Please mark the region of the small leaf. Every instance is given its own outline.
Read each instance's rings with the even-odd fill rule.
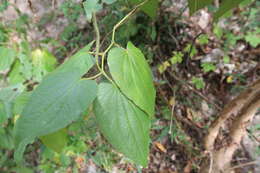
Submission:
[[[204,82],[201,78],[193,77],[192,80],[193,85],[194,84],[197,89],[201,89],[205,87],[205,83]]]
[[[183,55],[184,57],[183,53],[174,51],[173,54],[174,54],[172,58],[170,60],[172,64],[174,64],[181,63],[183,60]]]
[[[25,78],[22,74],[22,65],[19,60],[16,60],[13,66],[11,71],[8,76],[8,80],[9,84],[14,85],[19,83],[23,83],[26,79]]]
[[[155,90],[153,84],[153,80],[151,71],[147,62],[146,61],[142,52],[131,43],[129,42],[126,50],[121,48],[114,48],[109,52],[108,57],[108,63],[111,74],[113,78],[123,93],[138,106],[143,110],[149,115],[152,116],[154,115],[155,97]]]
[[[218,19],[226,13],[230,11],[232,9],[239,5],[240,3],[244,1],[245,0],[225,0],[221,2],[220,5],[219,9],[215,12],[214,17],[214,21],[218,20]]]
[[[158,69],[160,74],[163,74],[161,73],[165,72],[166,69],[170,66],[171,66],[169,62],[167,61],[163,62],[163,63],[159,65]]]
[[[203,45],[208,44],[209,40],[209,39],[208,35],[204,34],[203,34],[199,36],[198,41],[199,43]]]
[[[40,137],[40,138],[44,145],[45,145],[56,152],[60,153],[65,146],[66,146],[67,142],[67,132],[66,128],[64,128],[62,129],[57,131],[53,133],[43,136]]]
[[[216,66],[214,64],[210,63],[204,63],[200,66],[202,66],[204,72],[216,71],[214,70],[216,70]]]
[[[190,56],[192,58],[196,55],[198,51],[197,50],[194,45],[193,47],[191,44],[189,44],[184,48],[184,52],[190,53],[189,57]]]
[[[150,120],[148,116],[141,110],[137,107],[130,101],[114,86],[108,83],[102,83],[99,85],[97,98],[94,103],[94,110],[97,121],[101,131],[104,135],[108,141],[114,147],[120,152],[124,154],[136,163],[146,167],[148,162],[149,144],[150,140],[149,138]]]
[[[40,82],[45,75],[54,70],[55,67],[57,63],[56,59],[51,53],[46,50],[36,49],[31,53],[32,63],[34,67],[33,70],[33,72],[35,80]]]
[[[219,26],[216,24],[214,27],[213,31],[217,38],[220,39],[221,39],[221,38],[223,35],[223,29]]]
[[[226,64],[228,64],[230,61],[230,57],[227,55],[226,54],[223,58],[223,62]]]
[[[13,62],[15,58],[15,51],[11,49],[4,47],[0,47],[0,71],[4,71],[9,70],[9,69]]]
[[[212,0],[188,0],[188,4],[190,13],[190,15],[192,15],[197,11],[200,9],[201,9],[209,5],[214,1]]]
[[[253,31],[252,33],[248,33],[245,37],[245,39],[252,47],[256,48],[260,43],[260,33],[255,32],[255,34]]]
[[[155,18],[157,14],[158,4],[159,6],[159,1],[157,0],[151,0],[149,1],[142,6],[141,9],[143,11],[149,16],[152,18]],[[130,0],[131,3],[135,5],[137,5],[144,1],[145,0]]]
[[[83,5],[85,10],[86,16],[88,21],[91,21],[92,17],[92,13],[98,12],[101,8],[102,10],[102,5],[98,3],[100,2],[97,0],[85,0],[87,1],[83,2]]]

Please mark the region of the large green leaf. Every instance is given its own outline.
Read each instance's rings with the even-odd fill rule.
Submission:
[[[201,9],[209,5],[214,1],[212,0],[188,0],[188,4],[190,13],[191,16],[193,14],[200,9]]]
[[[24,149],[27,144],[33,141],[35,137],[37,137],[52,133],[60,129],[65,127],[69,124],[78,119],[81,113],[85,111],[95,98],[96,94],[97,87],[95,81],[83,80],[79,80],[78,72],[74,71],[70,71],[64,72],[57,73],[47,76],[32,94],[22,113],[20,117],[15,125],[15,143],[17,147],[16,153],[15,157],[17,161],[21,160]]]
[[[153,84],[152,74],[148,64],[146,61],[142,52],[131,43],[129,42],[126,50],[122,48],[114,48],[109,52],[108,59],[108,63],[111,74],[113,78],[123,93],[138,106],[143,110],[149,115],[152,116],[154,115],[155,97],[155,90]]]
[[[149,16],[152,18],[155,18],[157,14],[158,4],[159,6],[159,1],[157,0],[151,0],[149,1],[142,6],[141,9],[143,11]],[[131,3],[137,5],[144,1],[145,0],[130,0]]]
[[[60,153],[65,146],[66,146],[67,142],[67,132],[66,128],[64,128],[60,130],[50,134],[40,137],[40,138],[44,145],[45,145],[56,152]]]
[[[38,87],[34,90],[21,114],[21,116],[17,121],[15,125],[15,146],[16,144],[15,159],[18,162],[22,160],[22,155],[27,144],[33,142],[35,137],[43,136],[54,132],[65,127],[72,122],[78,119],[82,112],[84,112],[96,97],[97,85],[95,81],[85,80],[80,80],[81,76],[89,70],[93,65],[92,56],[86,52],[91,45],[88,45],[54,71],[45,77]]]
[[[88,54],[88,52],[91,47],[93,43],[92,41],[91,43],[87,45],[83,48],[80,50],[55,70],[56,71],[62,72],[67,71],[71,69],[77,69],[78,73],[79,72],[81,76],[82,75],[86,73],[90,67],[92,67],[95,61],[92,55]]]
[[[217,20],[226,13],[230,10],[234,8],[240,4],[240,3],[244,1],[245,0],[225,0],[223,1],[222,1],[219,8],[214,15],[214,20]]]
[[[9,69],[13,62],[15,58],[15,51],[11,49],[4,47],[0,47],[0,71],[4,71]]]
[[[32,92],[28,92],[26,91],[22,93],[19,96],[18,95],[14,101],[13,110],[13,114],[15,115],[19,115],[23,112],[22,111],[27,103],[30,97]]]
[[[97,121],[101,131],[109,142],[120,152],[121,152],[134,161],[134,162],[143,166],[147,166],[149,149],[149,138],[150,120],[148,116],[141,110],[130,101],[114,86],[108,83],[102,83],[99,85],[97,98],[94,103],[94,110]]]

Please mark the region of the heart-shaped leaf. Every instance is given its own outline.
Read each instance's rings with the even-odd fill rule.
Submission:
[[[99,85],[97,98],[94,103],[94,110],[97,121],[101,131],[109,142],[120,152],[121,152],[134,161],[134,162],[143,166],[147,166],[149,149],[149,138],[150,120],[148,116],[141,110],[130,101],[120,92],[118,88],[108,83],[102,83]]]
[[[153,84],[152,74],[150,68],[143,55],[142,52],[131,43],[129,42],[126,50],[122,48],[114,48],[109,52],[108,59],[108,63],[111,74],[116,83],[124,94],[138,106],[143,110],[149,115],[152,116],[154,115],[155,97],[155,90]]]

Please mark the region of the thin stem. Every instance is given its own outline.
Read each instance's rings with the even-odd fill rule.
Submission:
[[[99,53],[97,54],[96,52],[92,52],[90,51],[86,53],[93,55],[97,55],[102,56],[103,54],[104,53]]]
[[[97,22],[96,13],[93,13],[93,23],[96,35],[96,48],[95,52],[96,50],[95,55],[96,63],[99,70],[102,71],[100,66],[99,63],[99,58],[100,42],[100,34]]]
[[[99,62],[99,58],[100,42],[100,34],[97,22],[96,13],[93,13],[93,23],[96,35],[96,52],[95,56],[96,62],[97,67],[102,74],[113,84],[114,84],[113,80],[106,74],[103,67],[100,67]],[[103,53],[102,58],[102,60],[105,55],[105,53]]]
[[[102,72],[99,72],[99,73],[93,76],[86,78],[84,79],[89,80],[91,80],[96,78],[100,76],[101,74],[102,76]]]
[[[115,43],[115,35],[116,29],[120,27],[126,20],[136,12],[139,8],[140,7],[149,1],[151,0],[146,0],[139,4],[132,10],[121,20],[113,27],[111,43],[110,44],[107,48],[103,53],[99,53],[100,47],[100,34],[97,22],[96,13],[93,13],[93,23],[96,35],[96,51],[95,53],[91,52],[89,53],[95,54],[95,56],[97,67],[102,74],[113,84],[116,85],[112,79],[107,75],[104,69],[104,67],[105,57],[108,52],[113,46],[113,45],[117,43]],[[99,56],[101,56],[101,65],[100,67],[99,60]],[[95,77],[94,75],[93,78]]]
[[[136,6],[134,6],[136,7],[132,10],[122,19],[113,27],[112,36],[111,42],[109,46],[107,48],[103,53],[101,61],[101,68],[104,69],[104,65],[105,57],[107,53],[112,47],[115,43],[116,45],[115,40],[115,33],[118,28],[130,17],[143,5],[149,1],[151,0],[146,0],[144,1]]]

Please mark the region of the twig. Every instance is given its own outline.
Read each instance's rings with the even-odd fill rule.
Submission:
[[[213,167],[213,155],[211,151],[209,151],[210,159],[209,173],[212,173]]]
[[[136,6],[136,7],[132,10],[121,20],[113,27],[112,33],[112,37],[111,42],[109,46],[107,48],[103,53],[101,61],[101,69],[104,69],[104,63],[105,57],[107,53],[112,47],[115,43],[115,33],[118,28],[131,16],[136,12],[139,8],[140,7],[149,1],[151,0],[146,0]]]
[[[213,106],[219,110],[223,109],[218,105],[215,103],[211,101],[205,96],[201,93],[188,83],[186,82],[182,82],[187,86],[194,92],[207,102],[213,105],[215,105]],[[170,75],[174,78],[179,81],[182,81],[179,77],[174,74],[169,72]]]
[[[258,163],[258,161],[253,161],[245,163],[238,165],[237,165],[233,167],[229,168],[231,170],[243,167],[251,165],[257,165]]]

